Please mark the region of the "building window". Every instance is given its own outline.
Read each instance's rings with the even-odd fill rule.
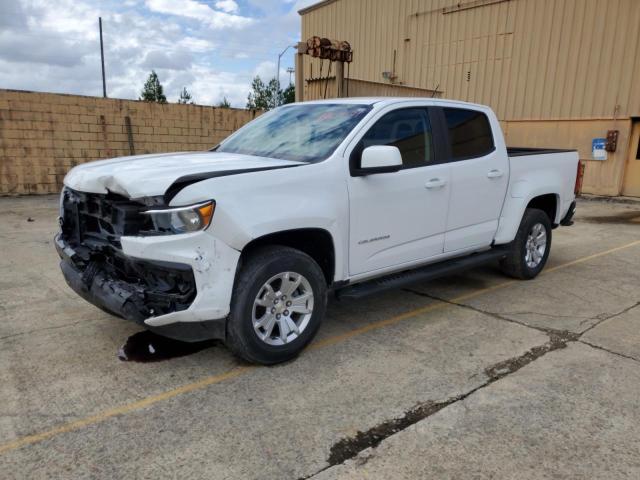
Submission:
[[[445,108],[443,109],[449,133],[452,160],[459,160],[478,157],[486,155],[494,150],[494,143],[490,124],[488,119],[484,113],[473,110],[453,108]]]
[[[423,166],[434,163],[434,152],[432,142],[432,135],[430,122],[425,108],[409,108],[390,112],[377,121],[364,136],[361,141],[361,149],[376,145],[396,146],[400,151],[404,168],[410,168]]]

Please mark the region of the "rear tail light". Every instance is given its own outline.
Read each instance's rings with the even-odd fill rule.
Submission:
[[[576,195],[580,194],[582,187],[583,179],[585,168],[585,164],[579,160],[577,166],[577,171],[575,185],[574,190],[574,194]]]

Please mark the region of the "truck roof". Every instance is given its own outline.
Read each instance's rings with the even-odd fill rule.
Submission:
[[[427,97],[388,97],[380,96],[378,97],[359,97],[337,98],[308,101],[302,103],[313,104],[358,104],[382,106],[411,101],[417,101],[424,100],[436,105],[438,104],[449,105],[453,104],[470,107],[481,108],[487,108],[486,105],[471,103],[457,100]]]

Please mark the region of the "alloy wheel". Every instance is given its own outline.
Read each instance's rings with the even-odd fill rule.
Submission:
[[[293,272],[282,272],[268,279],[260,289],[254,301],[252,311],[252,320],[254,329],[258,337],[264,342],[270,345],[277,346],[285,345],[293,341],[301,335],[308,325],[313,312],[314,296],[310,283],[303,275]]]

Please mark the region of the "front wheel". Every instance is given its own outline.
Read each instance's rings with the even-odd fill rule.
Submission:
[[[288,247],[272,246],[257,250],[244,259],[235,285],[227,328],[227,345],[234,353],[248,361],[267,365],[286,361],[296,356],[314,337],[325,314],[327,298],[327,289],[323,272],[314,260],[303,252]]]
[[[509,254],[500,263],[502,271],[509,276],[520,279],[531,279],[536,277],[543,269],[547,261],[551,247],[552,231],[551,221],[544,211],[537,209],[526,209]]]

